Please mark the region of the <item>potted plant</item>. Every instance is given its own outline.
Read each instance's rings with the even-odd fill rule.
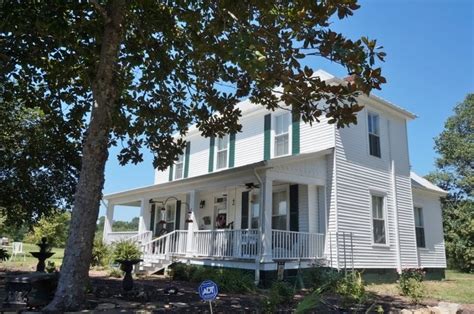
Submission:
[[[142,261],[140,258],[142,253],[136,243],[129,241],[121,241],[116,243],[114,249],[114,260],[120,264],[120,268],[125,274],[123,281],[123,287],[124,291],[129,291],[133,289],[133,281],[132,274],[133,266],[137,264]]]

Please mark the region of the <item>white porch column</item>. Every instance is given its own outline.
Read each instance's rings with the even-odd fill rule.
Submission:
[[[150,215],[150,211],[148,210],[149,206],[148,201],[144,198],[143,197],[140,201],[141,205],[140,206],[140,210],[139,223],[138,232],[139,234],[143,233],[147,231],[147,227],[149,224]]]
[[[190,218],[191,218],[193,222],[188,223],[187,227],[187,233],[186,252],[186,256],[192,256],[193,250],[193,244],[194,230],[197,230],[198,226],[196,219],[195,211],[196,211],[199,205],[199,193],[195,190],[188,192],[186,201],[189,205],[189,212],[191,212]],[[188,217],[188,210],[186,207],[186,216],[186,220]]]
[[[272,261],[272,187],[273,181],[267,175],[262,179],[263,183],[262,192],[263,207],[262,214],[263,212],[262,227],[262,262],[268,262]]]
[[[113,220],[114,208],[115,204],[114,204],[110,201],[108,201],[107,206],[104,224],[103,237],[103,242],[108,244],[109,243],[108,238],[108,234],[112,232],[112,226]]]

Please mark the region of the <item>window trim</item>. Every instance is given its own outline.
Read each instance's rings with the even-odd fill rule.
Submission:
[[[290,231],[290,197],[289,193],[290,193],[289,189],[289,185],[285,184],[286,185],[274,186],[273,185],[272,194],[272,216],[271,214],[272,220],[272,230],[289,231]],[[286,216],[286,229],[284,230],[278,229],[274,229],[273,226],[273,217],[277,217],[273,214],[273,201],[274,203],[273,193],[278,193],[280,192],[286,192],[287,211]],[[280,216],[284,216],[282,215],[277,215]]]
[[[415,203],[413,207],[414,217],[414,222],[415,234],[415,238],[416,244],[418,249],[427,249],[426,240],[425,226],[424,219],[424,211],[423,206],[421,206],[416,204]],[[417,228],[422,228],[423,230],[424,246],[419,246],[416,232]],[[421,226],[417,226],[416,223],[416,210],[417,208],[421,210],[421,217],[422,221],[421,222]]]
[[[381,247],[389,247],[390,243],[388,225],[388,219],[387,198],[387,194],[385,191],[370,189],[369,192],[369,210],[371,238],[372,246]],[[373,207],[372,198],[373,196],[377,197],[381,197],[383,200],[383,207],[385,238],[385,243],[376,243],[374,237],[374,228]]]
[[[370,109],[367,110],[366,119],[366,132],[367,148],[367,152],[368,156],[379,159],[382,159],[382,149],[381,128],[381,117],[382,115],[377,111]],[[379,142],[379,144],[380,156],[372,155],[370,151],[370,135],[373,135],[378,136]],[[378,128],[379,134],[376,134],[370,133],[369,128],[369,120],[370,115],[374,115],[378,116],[379,122]]]
[[[229,168],[230,147],[230,136],[231,135],[227,134],[223,136],[228,138],[227,139],[227,144],[225,149],[219,150],[218,146],[219,148],[218,142],[222,137],[216,137],[215,141],[214,158],[214,167],[215,171],[219,171],[224,170]],[[218,167],[218,153],[225,151],[226,151],[226,163],[225,167],[219,168]]]
[[[181,154],[178,156],[182,156],[182,160],[180,163],[179,160],[174,163],[173,176],[173,181],[176,180],[180,180],[184,178],[184,174],[185,158],[186,158],[185,153]],[[178,172],[177,173],[177,168],[178,164],[181,164],[181,175],[179,178],[176,176]]]
[[[270,144],[271,158],[278,158],[282,157],[289,156],[292,154],[292,116],[291,112],[284,111],[276,114],[272,115],[271,134],[271,140]],[[277,137],[282,135],[287,135],[288,137],[288,151],[286,154],[278,155],[275,154],[275,150],[276,146],[275,144],[276,140]],[[276,132],[276,122],[277,118],[286,115],[288,120],[288,128],[286,133],[278,134],[277,136]]]

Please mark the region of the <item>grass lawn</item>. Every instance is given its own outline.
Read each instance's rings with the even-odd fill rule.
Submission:
[[[440,301],[444,301],[468,304],[474,304],[474,274],[461,273],[453,270],[446,270],[446,279],[442,281],[424,281],[425,294],[426,298],[436,299]],[[370,284],[367,288],[368,290],[379,294],[392,295],[398,295],[400,294],[396,284]]]
[[[39,251],[39,247],[37,245],[29,243],[23,243],[23,250],[25,253],[25,260],[23,260],[23,256],[19,255],[12,260],[8,260],[0,263],[0,267],[4,268],[13,269],[31,270],[35,270],[38,260],[30,255],[29,252],[34,252]],[[46,260],[46,262],[50,261],[54,262],[56,267],[58,267],[61,265],[64,254],[64,248],[53,248],[52,250],[55,254],[50,258]],[[8,252],[11,253],[11,247]]]

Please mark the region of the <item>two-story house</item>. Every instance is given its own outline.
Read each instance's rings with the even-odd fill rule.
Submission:
[[[242,131],[219,138],[203,138],[196,128],[191,127],[186,138],[187,144],[185,152],[174,165],[165,171],[156,171],[154,185],[106,195],[108,205],[103,238],[108,243],[126,238],[142,243],[144,250],[144,267],[152,272],[165,267],[176,261],[194,264],[249,269],[255,270],[256,280],[269,271],[273,271],[284,262],[285,269],[306,268],[316,264],[337,268],[353,268],[379,272],[394,272],[407,267],[422,267],[442,274],[446,266],[440,200],[447,193],[410,171],[408,145],[407,122],[415,118],[413,114],[378,97],[372,96],[359,96],[359,102],[365,108],[357,114],[358,123],[339,130],[325,119],[312,125],[306,124],[288,110],[268,111],[262,106],[246,101],[240,102]],[[111,226],[114,208],[119,205],[140,207],[139,230],[133,233],[114,232]],[[323,71],[317,71],[321,77],[336,84],[344,82]]]

